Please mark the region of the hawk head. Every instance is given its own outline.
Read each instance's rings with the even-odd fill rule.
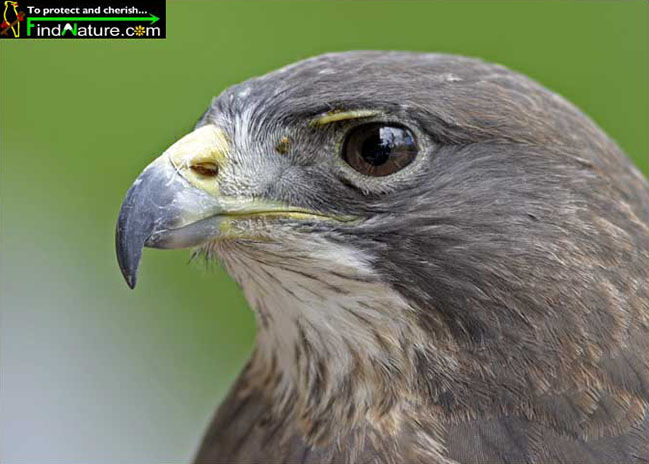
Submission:
[[[591,376],[604,379],[601,364],[631,333],[635,324],[647,324],[648,220],[648,185],[613,142],[573,105],[531,80],[504,67],[458,56],[396,52],[350,52],[315,57],[230,88],[214,99],[193,132],[180,139],[145,169],[126,195],[118,221],[116,242],[120,267],[129,285],[134,287],[142,247],[166,248],[191,247],[210,258],[219,258],[242,287],[259,320],[258,347],[251,366],[277,395],[277,407],[306,411],[318,426],[309,432],[314,440],[327,435],[334,423],[353,425],[371,416],[387,430],[399,423],[404,401],[431,401],[448,420],[496,411],[536,411],[555,423],[558,404],[536,403],[533,399]],[[578,418],[561,426],[581,428]],[[286,392],[298,392],[296,401]]]

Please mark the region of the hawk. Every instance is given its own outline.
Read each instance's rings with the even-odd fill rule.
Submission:
[[[360,51],[320,55],[231,87],[215,98],[192,132],[179,140],[144,170],[127,193],[119,215],[116,238],[118,261],[129,286],[134,286],[143,247],[164,248],[190,247],[210,260],[218,259],[241,287],[255,313],[258,329],[254,353],[212,421],[196,457],[196,463],[636,463],[648,461],[649,345],[649,184],[615,143],[576,107],[527,77],[497,65],[455,55]]]

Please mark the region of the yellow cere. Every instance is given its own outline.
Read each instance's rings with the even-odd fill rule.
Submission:
[[[197,129],[181,138],[165,151],[178,173],[193,185],[214,196],[218,195],[218,184],[215,178],[199,174],[201,169],[192,169],[192,167],[211,166],[221,170],[227,162],[230,145],[226,134],[224,130],[216,126],[208,124]]]

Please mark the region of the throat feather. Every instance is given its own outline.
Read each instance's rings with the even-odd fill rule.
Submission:
[[[256,356],[259,362],[278,370],[284,387],[294,386],[302,391],[317,388],[327,390],[338,388],[345,376],[353,372],[358,376],[370,368],[380,370],[382,375],[408,368],[407,345],[415,344],[419,338],[414,311],[400,295],[388,286],[373,272],[369,260],[354,249],[326,241],[315,241],[311,238],[308,242],[292,246],[288,253],[285,246],[272,243],[255,244],[248,246],[244,243],[224,245],[218,251],[228,271],[240,284],[248,301],[256,313],[258,328]]]
[[[278,365],[287,381],[296,381],[307,360],[315,357],[331,365],[331,371],[343,371],[360,358],[367,358],[389,364],[398,364],[405,339],[411,340],[414,312],[400,295],[383,283],[372,270],[368,261],[353,250],[342,245],[316,244],[311,241],[302,248],[288,253],[281,247],[272,243],[256,244],[253,248],[240,245],[220,253],[228,270],[240,284],[257,317],[259,331],[257,341],[259,354],[276,355]]]
[[[216,252],[229,272],[240,284],[248,301],[256,313],[258,328],[256,347],[246,375],[250,383],[267,395],[275,417],[296,422],[302,434],[312,444],[331,443],[354,431],[363,431],[359,436],[372,435],[397,438],[414,423],[425,423],[421,418],[413,419],[418,409],[416,353],[430,352],[429,341],[418,324],[415,309],[373,271],[370,260],[349,247],[309,236],[309,240],[293,240],[289,252],[285,244],[269,243],[241,243],[215,244],[211,252]]]

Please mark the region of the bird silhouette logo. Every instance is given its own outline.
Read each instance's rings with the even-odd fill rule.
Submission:
[[[20,23],[25,20],[25,13],[21,11],[18,11],[18,2],[11,0],[6,0],[4,3],[3,20],[0,26],[0,35],[16,38],[20,38]]]

